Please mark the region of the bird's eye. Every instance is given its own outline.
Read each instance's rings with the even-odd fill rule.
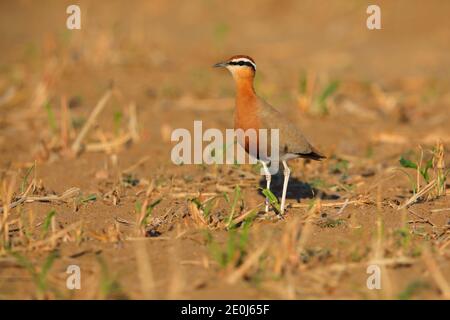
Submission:
[[[255,66],[251,63],[246,61],[232,61],[228,63],[229,65],[238,66],[246,66],[252,68],[254,70],[255,70]]]

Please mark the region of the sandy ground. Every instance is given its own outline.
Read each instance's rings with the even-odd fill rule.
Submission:
[[[257,1],[197,1],[79,1],[82,12],[82,30],[69,32],[65,27],[67,1],[1,1],[0,8],[0,175],[3,212],[0,216],[0,298],[95,299],[103,298],[216,299],[450,299],[449,235],[450,205],[448,193],[437,197],[434,188],[402,211],[397,208],[411,198],[417,171],[399,166],[400,156],[417,162],[422,146],[424,163],[432,158],[431,151],[439,140],[447,151],[450,147],[450,76],[450,23],[447,16],[450,4],[443,1],[379,1],[382,9],[382,30],[370,31],[365,27],[367,1]],[[260,210],[264,199],[259,189],[265,184],[254,165],[174,165],[170,159],[172,131],[177,128],[193,129],[193,120],[202,120],[204,128],[233,128],[234,89],[231,76],[210,66],[234,54],[252,55],[258,66],[256,92],[291,118],[314,144],[329,157],[321,163],[292,160],[287,213],[282,220],[274,210],[267,214]],[[112,87],[112,96],[82,143],[83,150],[75,155],[70,149],[99,100]],[[69,290],[66,286],[68,265],[81,267],[81,290]],[[377,265],[381,272],[381,290],[367,289],[368,265]],[[40,201],[29,201],[7,210],[8,205],[25,194]],[[233,228],[226,227],[232,212],[234,220],[251,211],[251,215]],[[280,197],[282,177],[273,177],[273,193]],[[141,211],[155,204],[147,219],[142,221]],[[69,198],[57,198],[71,188],[77,188]],[[429,172],[431,181],[436,178],[436,164]],[[337,89],[328,96],[324,92],[335,83]],[[420,178],[421,189],[428,183]]]

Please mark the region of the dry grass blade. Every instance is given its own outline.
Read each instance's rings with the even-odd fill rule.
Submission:
[[[134,170],[152,158],[150,156],[146,156],[142,158],[138,161],[138,162],[123,170],[122,171],[123,174],[131,173]]]
[[[139,217],[138,218],[137,225],[140,230],[141,235],[142,234],[145,232],[142,227],[144,227],[142,225],[146,216],[148,204],[149,204],[149,199],[155,187],[154,180],[151,180],[151,181],[146,191],[145,198],[145,199],[140,209]]]
[[[78,154],[79,153],[81,149],[82,143],[87,134],[95,122],[97,118],[101,112],[105,107],[112,94],[112,90],[108,90],[102,97],[98,102],[97,104],[91,113],[88,119],[81,130],[71,147],[72,151],[76,154]]]
[[[234,284],[246,274],[252,267],[252,266],[256,264],[261,256],[266,250],[268,246],[268,242],[266,242],[255,251],[246,259],[244,263],[235,270],[228,276],[226,281],[230,284]]]
[[[40,202],[62,201],[64,202],[68,200],[78,196],[81,194],[81,190],[79,188],[73,187],[64,192],[64,193],[58,196],[59,195],[37,196],[27,196],[26,192],[17,200],[13,202],[8,205],[8,208],[11,209],[23,203]],[[3,213],[4,209],[5,208],[0,208],[0,213]]]
[[[447,211],[450,211],[450,208],[442,208],[438,209],[434,209],[430,210],[430,212],[435,213]]]
[[[202,213],[195,203],[191,201],[189,201],[188,206],[188,210],[192,218],[196,224],[201,225],[207,226],[208,224],[204,217]]]
[[[321,207],[341,207],[345,206],[344,209],[347,205],[351,204],[355,204],[353,205],[360,204],[366,204],[370,201],[363,199],[349,201],[347,198],[346,201],[342,202],[335,202],[321,203]],[[291,204],[290,207],[295,208],[308,208],[312,206],[309,204],[303,204],[293,203],[295,204]]]
[[[345,209],[349,203],[349,199],[346,199],[343,206],[340,208],[336,215],[338,215],[342,214]]]
[[[376,265],[380,268],[382,277],[383,289],[382,294],[386,299],[391,299],[393,295],[393,286],[390,275],[386,266],[377,264],[377,262],[385,259],[385,252],[384,227],[381,190],[382,190],[383,185],[379,184],[377,188],[376,203],[377,220],[376,221],[376,235],[373,241],[373,254],[372,258],[370,262],[371,265]]]
[[[116,221],[121,224],[128,225],[126,226],[131,226],[135,225],[135,223],[119,217],[116,217],[115,220]]]
[[[65,150],[69,145],[70,135],[70,132],[72,128],[71,123],[68,106],[67,99],[64,95],[61,98],[61,130],[60,128],[61,134],[61,140],[62,146]]]
[[[132,140],[132,137],[130,133],[127,133],[111,141],[107,141],[98,143],[91,143],[86,145],[85,150],[89,152],[96,152],[105,151],[109,152],[114,149],[119,147],[127,143]]]
[[[8,184],[5,178],[2,183],[1,196],[3,203],[3,209],[2,207],[4,213],[0,220],[0,244],[4,245],[9,243],[9,228],[8,219],[9,215],[10,205],[13,195],[13,191],[15,187],[16,181],[16,176],[13,176]]]
[[[315,202],[313,206],[308,211],[306,220],[299,239],[298,242],[298,251],[301,252],[304,250],[306,244],[308,239],[312,233],[314,217],[319,213],[320,213],[322,205],[320,198],[318,198]]]
[[[392,258],[374,259],[370,260],[370,264],[375,264],[379,266],[394,267],[405,266],[409,266],[413,265],[417,261],[413,259],[405,257],[400,257],[396,258]],[[319,267],[314,270],[320,272],[327,270],[328,271],[343,271],[355,268],[359,268],[367,266],[367,262],[353,262],[351,263],[335,263],[328,265]]]
[[[434,179],[424,187],[419,192],[415,194],[402,205],[397,208],[399,210],[403,209],[415,203],[416,201],[429,192],[434,188],[437,182],[436,179]]]
[[[233,219],[231,225],[235,225],[243,221],[247,218],[251,216],[253,215],[251,214],[256,214],[258,209],[262,207],[265,204],[263,203],[257,206],[257,207],[250,210]]]
[[[427,268],[434,280],[436,284],[439,288],[442,294],[445,299],[450,300],[450,286],[447,281],[437,263],[428,247],[424,247],[422,258]]]
[[[432,226],[433,227],[435,227],[435,224],[428,219],[424,218],[416,213],[412,210],[408,208],[408,212],[409,212],[420,219],[424,223],[426,223]]]
[[[185,276],[180,265],[182,263],[178,263],[178,257],[180,257],[180,254],[178,246],[178,242],[175,240],[174,244],[169,250],[169,254],[172,278],[168,287],[167,298],[170,299],[182,299],[183,297],[182,292],[184,291],[185,283]],[[177,227],[179,234],[179,224]]]
[[[6,91],[0,95],[0,107],[4,105],[6,105],[11,101],[13,100],[16,95],[18,90],[17,89],[15,86],[9,86]]]
[[[28,249],[32,249],[34,250],[41,249],[47,245],[55,243],[55,241],[65,236],[65,235],[81,226],[83,222],[82,221],[78,221],[59,231],[55,233],[50,237],[47,239],[34,242],[30,243]]]
[[[145,299],[155,299],[155,285],[152,268],[150,262],[150,258],[148,254],[145,241],[141,240],[142,241],[135,241],[134,244],[136,259],[137,268],[137,272],[139,277],[141,289],[143,295]]]
[[[169,194],[171,197],[177,199],[182,198],[193,197],[197,197],[201,194],[203,196],[210,197],[218,195],[218,193],[212,192],[207,192],[203,193],[197,192],[181,192],[177,193],[173,192]]]
[[[277,275],[281,275],[284,270],[287,274],[297,267],[299,263],[298,253],[303,251],[307,241],[312,232],[314,220],[317,212],[320,212],[321,202],[320,204],[320,199],[317,199],[307,213],[306,219],[304,219],[304,225],[301,229],[302,222],[300,216],[295,216],[294,220],[287,224],[284,230],[280,246],[277,244],[275,248],[275,254],[274,273]],[[283,250],[279,250],[279,246],[283,248]]]
[[[78,196],[81,194],[80,188],[72,187],[64,192],[64,193],[58,196],[58,195],[37,196],[27,196],[25,200],[26,203],[35,202],[42,202],[59,201],[63,201],[63,202]]]
[[[432,164],[435,176],[437,181],[436,182],[435,196],[438,197],[446,194],[446,178],[449,171],[446,171],[444,158],[445,153],[443,143],[440,141],[438,141],[432,153],[433,153]]]
[[[446,247],[450,245],[450,238],[446,240],[439,248],[439,252],[442,254],[443,254],[446,248]]]
[[[129,126],[128,124],[130,134],[133,141],[134,142],[140,141],[139,140],[138,124],[137,117],[136,105],[135,103],[131,103],[129,107]]]
[[[24,202],[27,198],[27,196],[35,186],[35,181],[33,180],[19,199],[19,200],[12,202],[11,201],[12,199],[7,200],[3,199],[3,207],[0,207],[0,213],[6,212],[6,211],[11,209]]]

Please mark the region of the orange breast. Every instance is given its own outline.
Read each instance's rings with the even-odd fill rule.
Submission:
[[[258,145],[260,140],[258,139],[259,133],[259,129],[261,128],[261,124],[260,120],[258,116],[258,110],[256,104],[256,99],[251,96],[238,96],[236,103],[236,107],[234,121],[234,125],[235,129],[241,129],[245,131],[252,129],[256,130],[256,140],[257,146],[256,150],[257,154],[252,154],[252,156],[258,157],[259,149]],[[243,140],[239,141],[240,145],[244,147],[247,152],[250,153],[250,138],[246,135]]]

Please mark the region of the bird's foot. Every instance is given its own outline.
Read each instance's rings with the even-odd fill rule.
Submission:
[[[285,210],[281,210],[283,211],[279,211],[281,212],[277,215],[280,220],[284,220],[285,218]]]
[[[286,213],[287,205],[285,204],[283,204],[280,209],[280,211],[278,215],[281,220],[284,220]]]

